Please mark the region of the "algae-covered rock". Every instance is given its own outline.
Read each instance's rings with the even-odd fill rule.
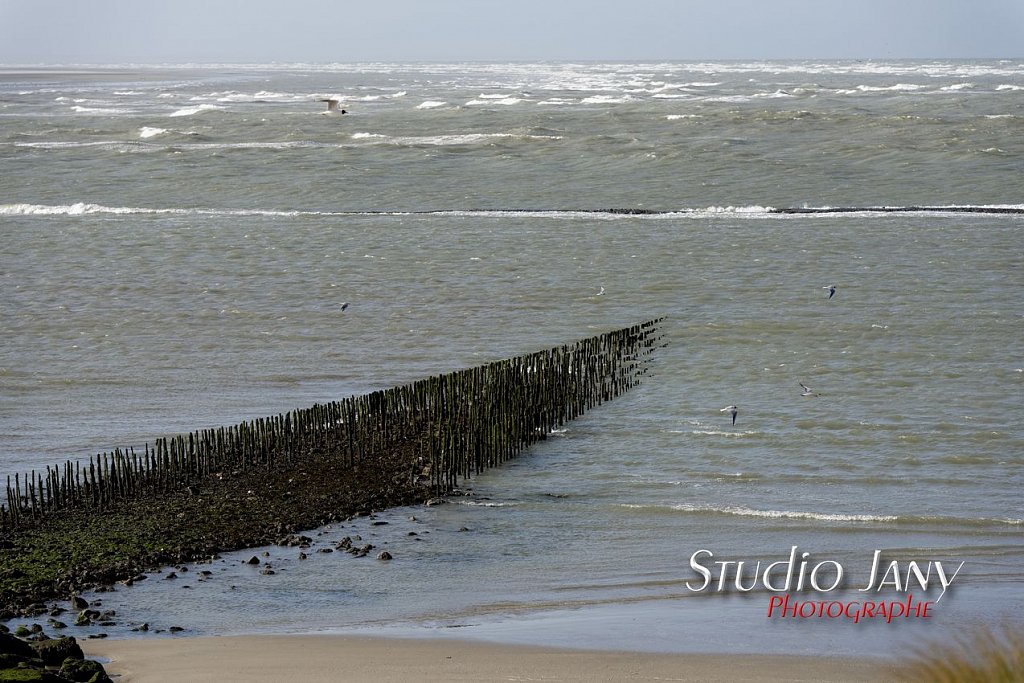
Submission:
[[[60,638],[36,642],[31,645],[37,655],[46,665],[59,666],[69,657],[81,660],[84,659],[84,653],[74,637],[68,636]]]
[[[98,662],[90,660],[81,660],[69,658],[64,661],[59,671],[59,675],[71,681],[78,683],[108,683],[110,680],[102,665]]]
[[[66,683],[66,679],[57,675],[41,669],[27,668],[18,668],[14,669],[6,669],[0,670],[0,682],[5,683],[11,682],[26,683]]]
[[[9,654],[16,655],[27,658],[34,658],[37,656],[35,650],[26,642],[18,638],[6,633],[0,633],[0,655],[5,654]]]
[[[27,663],[31,661],[29,658],[23,656],[12,654],[0,654],[0,670],[15,668],[23,663]]]

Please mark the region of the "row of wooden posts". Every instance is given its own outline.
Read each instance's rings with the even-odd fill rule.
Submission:
[[[295,464],[305,458],[328,454],[352,465],[372,456],[398,450],[410,453],[409,476],[428,474],[425,482],[440,492],[458,486],[458,480],[502,463],[565,422],[635,386],[646,371],[649,356],[658,345],[659,318],[547,350],[432,377],[406,385],[226,427],[200,430],[184,435],[157,439],[152,446],[114,450],[84,461],[71,461],[23,476],[7,477],[6,504],[0,504],[0,528],[11,529],[34,523],[54,512],[73,509],[109,509],[123,501],[182,490],[214,475]]]

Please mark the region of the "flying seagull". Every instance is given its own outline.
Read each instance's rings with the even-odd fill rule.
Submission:
[[[799,383],[802,388],[801,396],[818,396],[820,395],[812,391],[813,390],[801,382]]]
[[[730,412],[732,419],[732,423],[734,426],[738,412],[738,408],[734,405],[731,405],[724,408],[720,409],[720,412]]]
[[[827,289],[829,292],[829,297],[827,298],[831,299],[834,295],[836,291],[836,285],[832,284],[832,285],[822,287],[822,289]]]
[[[323,98],[318,100],[318,101],[327,103],[327,109],[325,113],[334,114],[345,114],[348,112],[346,110],[338,108],[339,104],[339,100],[334,98]]]

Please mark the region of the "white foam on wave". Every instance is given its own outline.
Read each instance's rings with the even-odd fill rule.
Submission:
[[[568,98],[559,97],[556,97],[536,102],[538,105],[557,106],[561,106],[575,104],[576,100]]]
[[[581,104],[620,104],[634,101],[634,97],[628,96],[598,95],[594,95],[582,99]]]
[[[139,137],[145,139],[151,138],[160,135],[167,133],[167,129],[155,127],[143,127],[139,129]]]
[[[996,87],[996,91],[1024,91],[1024,86],[1015,85],[1011,84],[1002,84]]]
[[[423,102],[415,107],[418,109],[431,109],[446,106],[448,102],[440,101],[433,101],[429,100]]]
[[[927,88],[927,86],[918,84],[906,83],[899,83],[889,86],[873,86],[864,84],[856,86],[856,90],[862,92],[913,92],[922,90]]]
[[[499,507],[512,507],[517,505],[517,503],[507,502],[479,501],[471,500],[460,500],[456,502],[462,505],[484,507],[490,507],[494,508]]]
[[[670,121],[674,120],[678,120],[693,119],[702,118],[702,115],[692,114],[668,114],[665,118]]]
[[[177,215],[270,216],[329,215],[329,213],[309,211],[293,211],[246,209],[167,208],[133,207],[113,207],[83,202],[79,202],[68,205],[45,205],[22,203],[0,205],[0,216],[52,216],[56,215],[77,216],[100,214],[117,215]]]
[[[135,113],[135,110],[122,108],[108,107],[91,107],[76,105],[71,107],[71,110],[78,113],[95,114],[111,115],[130,114]]]
[[[689,504],[677,504],[666,506],[657,506],[630,504],[623,504],[622,507],[635,508],[666,507],[671,510],[688,513],[705,514],[714,514],[775,519],[804,519],[817,521],[840,522],[893,522],[898,521],[898,517],[894,515],[883,515],[828,513],[782,510],[762,510],[738,506],[708,506]]]
[[[505,133],[477,133],[428,136],[391,136],[373,133],[359,132],[352,134],[351,139],[369,141],[378,144],[384,144],[400,146],[413,146],[417,145],[436,146],[463,145],[476,144],[500,140],[560,140],[562,136],[532,135]]]
[[[509,106],[521,103],[523,100],[522,98],[508,97],[504,97],[500,99],[493,98],[475,99],[465,102],[465,106],[496,105]]]
[[[202,104],[196,106],[183,108],[169,114],[167,115],[170,117],[178,117],[191,116],[209,111],[224,110],[224,107],[210,104]]]

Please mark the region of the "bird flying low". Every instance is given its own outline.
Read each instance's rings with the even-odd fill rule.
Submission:
[[[738,413],[738,409],[736,405],[731,405],[724,408],[720,409],[720,412],[727,412],[731,413],[732,420],[732,424],[735,425],[736,419]]]
[[[323,113],[330,114],[345,114],[348,112],[343,109],[339,109],[340,100],[335,98],[320,98],[318,101],[327,103],[327,110]]]
[[[819,396],[819,394],[815,393],[811,388],[800,382],[800,387],[801,385],[802,391],[801,396]]]

